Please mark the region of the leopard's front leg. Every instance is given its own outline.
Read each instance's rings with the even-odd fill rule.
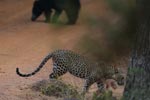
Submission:
[[[102,93],[105,92],[105,86],[103,82],[103,81],[100,80],[95,83],[97,83],[98,91],[98,92]]]
[[[90,86],[95,82],[92,78],[89,78],[85,80],[85,82],[82,92],[82,94],[86,94],[84,93],[88,92]]]

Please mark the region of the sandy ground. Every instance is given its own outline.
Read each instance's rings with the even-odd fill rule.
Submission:
[[[47,79],[51,71],[51,61],[49,61],[43,69],[36,75],[32,77],[28,78],[22,78],[16,75],[16,67],[20,68],[22,72],[27,73],[33,71],[43,58],[45,56],[51,51],[59,48],[64,49],[73,49],[74,47],[84,34],[88,33],[89,28],[86,24],[86,18],[85,14],[96,16],[105,16],[109,17],[104,12],[106,11],[105,6],[102,1],[95,0],[93,3],[92,0],[81,0],[82,8],[80,16],[77,24],[72,26],[47,24],[43,22],[43,17],[40,17],[37,22],[31,22],[30,19],[33,0],[0,0],[0,100],[54,100],[53,96],[50,98],[37,93],[33,93],[29,90],[24,91],[25,88],[34,83],[43,79]],[[61,78],[66,82],[79,87],[82,87],[83,83],[83,80],[76,78],[69,74],[66,74]],[[117,95],[121,95],[122,88],[115,91]],[[90,90],[90,94],[97,89],[93,86]],[[65,15],[61,17],[63,18],[65,16]],[[81,50],[76,50],[79,51]]]

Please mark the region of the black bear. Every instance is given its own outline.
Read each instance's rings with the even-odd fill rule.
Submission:
[[[65,12],[68,18],[68,20],[67,24],[75,24],[78,18],[79,12],[81,7],[80,0],[35,0],[33,5],[32,12],[32,16],[31,20],[34,21],[43,13],[44,13],[45,17],[46,20],[44,21],[49,22],[55,23],[57,22],[59,17],[62,12],[62,11],[66,11]],[[51,15],[52,11],[55,11],[53,16],[51,19]]]

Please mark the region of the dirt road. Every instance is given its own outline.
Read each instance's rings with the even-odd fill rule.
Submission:
[[[35,82],[39,81],[43,79],[48,79],[49,74],[51,71],[51,60],[46,65],[38,74],[33,77],[29,78],[22,78],[17,76],[15,72],[17,66],[20,68],[22,72],[27,73],[33,71],[43,58],[45,56],[51,51],[57,49],[73,49],[74,47],[84,34],[88,33],[89,27],[83,22],[87,21],[85,14],[89,13],[88,14],[92,16],[101,16],[106,15],[102,13],[106,10],[103,4],[97,3],[100,1],[95,0],[95,2],[91,2],[91,0],[86,0],[88,1],[82,0],[82,8],[81,13],[78,21],[76,25],[70,26],[62,25],[58,25],[48,24],[43,22],[43,16],[39,18],[37,22],[31,22],[30,19],[33,0],[1,0],[0,3],[0,100],[46,100],[47,97],[40,96],[39,94],[28,93],[23,91],[23,89]],[[81,87],[83,82],[79,79],[67,74],[63,76],[63,80],[76,86]],[[91,91],[95,89],[94,86]],[[102,12],[99,15],[98,12]],[[66,15],[64,14],[62,18]],[[81,50],[76,50],[79,51]]]

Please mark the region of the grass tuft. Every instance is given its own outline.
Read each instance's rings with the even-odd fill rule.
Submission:
[[[41,92],[43,94],[49,96],[54,96],[58,98],[64,98],[64,100],[81,100],[81,96],[78,92],[76,88],[69,84],[66,84],[59,80],[51,80],[53,81],[42,80],[42,81],[35,83],[31,88],[32,90]]]

